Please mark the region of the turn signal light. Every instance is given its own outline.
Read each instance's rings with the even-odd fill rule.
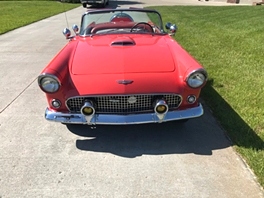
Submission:
[[[59,108],[61,106],[61,102],[59,100],[55,99],[54,98],[51,102],[51,105],[55,108]]]

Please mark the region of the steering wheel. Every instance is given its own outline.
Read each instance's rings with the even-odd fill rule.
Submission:
[[[134,29],[138,28],[144,31],[145,32],[150,32],[154,33],[152,26],[148,23],[144,22],[138,22],[140,23],[136,23],[131,29],[130,32],[133,32]]]

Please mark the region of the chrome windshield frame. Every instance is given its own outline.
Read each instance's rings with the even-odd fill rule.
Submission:
[[[128,9],[109,9],[93,10],[89,10],[85,12],[82,16],[80,29],[80,33],[79,35],[83,37],[94,35],[91,33],[86,33],[89,32],[87,29],[91,23],[89,22],[87,22],[87,17],[94,15],[94,16],[99,15],[110,14],[114,15],[117,13],[144,13],[148,14],[149,13],[153,13],[156,17],[157,15],[158,22],[160,24],[155,24],[155,25],[160,31],[160,33],[153,33],[159,35],[167,34],[168,33],[164,30],[162,18],[159,12],[155,10],[148,9],[134,8],[130,8]],[[136,23],[139,22],[144,22],[144,20],[140,21],[141,20],[137,20]],[[111,21],[103,21],[102,23],[106,23]],[[96,21],[92,21],[95,22],[94,25],[95,23],[96,25]],[[109,17],[109,20],[110,20],[111,17]],[[99,24],[102,22],[98,23],[97,24]]]

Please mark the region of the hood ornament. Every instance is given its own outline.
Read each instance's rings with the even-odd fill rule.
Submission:
[[[120,84],[126,85],[134,83],[133,82],[133,80],[117,80],[117,83]]]

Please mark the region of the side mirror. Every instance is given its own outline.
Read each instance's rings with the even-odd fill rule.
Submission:
[[[167,24],[166,22],[165,28],[169,31],[169,35],[174,36],[176,33],[178,29],[178,28],[175,24],[171,24],[169,21]]]
[[[72,28],[76,35],[78,35],[79,31],[79,29],[78,25],[74,24],[72,27]]]
[[[67,28],[65,28],[62,33],[63,33],[63,35],[67,38],[65,39],[69,39],[71,36],[71,31]]]

